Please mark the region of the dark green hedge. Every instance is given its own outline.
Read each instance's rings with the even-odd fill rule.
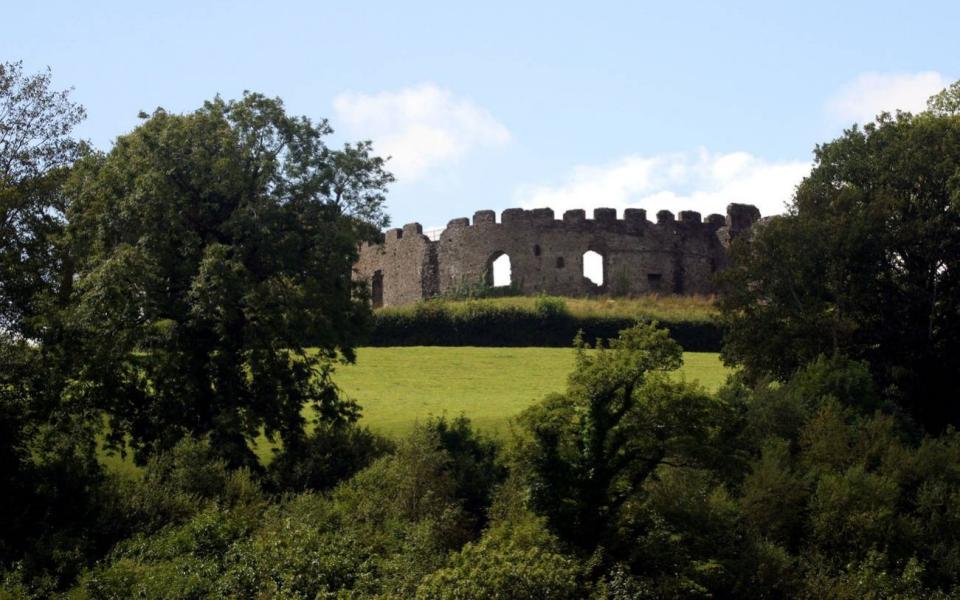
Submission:
[[[375,314],[374,325],[367,342],[369,346],[468,346],[569,347],[578,331],[584,331],[584,339],[593,344],[597,338],[608,339],[617,337],[618,332],[636,323],[635,319],[605,317],[578,317],[565,312],[552,312],[513,310],[479,311],[468,314],[459,314],[426,305],[415,310],[405,311],[382,311]],[[688,321],[670,322],[660,321],[661,325],[669,329],[671,335],[687,351],[719,352],[722,335],[719,325],[708,321]]]

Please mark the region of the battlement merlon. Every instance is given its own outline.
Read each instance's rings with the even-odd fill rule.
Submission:
[[[482,224],[492,224],[496,223],[496,213],[492,210],[481,210],[475,212],[473,218],[473,225],[476,226]]]
[[[414,239],[421,237],[424,237],[422,227],[420,223],[413,222],[406,224],[401,228],[393,228],[384,232],[384,242],[394,242],[399,240]]]
[[[628,208],[624,210],[624,221],[630,224],[644,224],[647,222],[646,211],[645,209]]]
[[[615,223],[617,219],[616,209],[610,208],[596,208],[593,212],[594,221],[605,223]]]
[[[409,236],[422,235],[422,227],[420,223],[415,222],[403,225],[403,236]]]
[[[759,210],[756,206],[747,204],[732,203],[727,205],[725,225],[730,228],[732,233],[737,233],[750,227],[759,220],[761,216]]]
[[[709,230],[715,231],[722,227],[726,226],[726,217],[723,215],[714,213],[707,216],[705,222]]]

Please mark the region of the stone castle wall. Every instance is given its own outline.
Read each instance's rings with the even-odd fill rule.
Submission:
[[[655,223],[648,221],[644,209],[627,209],[619,220],[615,209],[597,208],[589,220],[583,210],[566,211],[558,220],[551,209],[510,209],[503,211],[498,223],[494,211],[476,211],[472,223],[465,218],[451,220],[436,242],[427,238],[418,223],[387,231],[382,244],[364,244],[355,268],[355,277],[369,282],[376,306],[408,304],[482,282],[492,283],[492,262],[505,253],[511,263],[511,283],[522,295],[543,293],[571,296],[585,296],[594,294],[637,295],[650,293],[671,294],[708,294],[714,292],[713,274],[725,264],[729,242],[759,219],[759,211],[751,205],[730,204],[726,216],[714,214],[703,220],[698,212],[682,211],[676,219],[668,210],[657,213]],[[603,256],[603,285],[597,286],[583,275],[583,254],[591,250]]]

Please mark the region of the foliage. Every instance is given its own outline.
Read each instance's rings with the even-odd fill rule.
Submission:
[[[151,457],[143,470],[142,478],[131,480],[120,480],[115,484],[121,501],[117,509],[118,516],[129,532],[152,533],[165,527],[181,524],[209,506],[247,506],[256,508],[265,499],[260,486],[247,469],[231,470],[206,439],[185,438],[170,450]]]
[[[879,385],[927,429],[934,432],[948,423],[960,424],[960,406],[953,401],[956,373],[960,371],[960,277],[960,117],[943,108],[936,113],[881,115],[862,129],[854,126],[837,139],[817,147],[815,167],[798,188],[790,214],[755,228],[753,235],[733,243],[732,266],[721,276],[720,306],[728,334],[724,347],[725,359],[743,365],[754,381],[766,375],[785,381],[797,368],[823,354],[843,354],[868,362]],[[931,106],[939,106],[950,94],[932,99]]]
[[[494,286],[488,282],[487,275],[475,281],[464,279],[460,280],[457,284],[447,290],[442,296],[444,300],[455,301],[510,297],[516,296],[520,294],[520,290],[518,285],[512,282],[508,285]]]
[[[776,549],[780,585],[787,585],[802,597],[862,597],[867,589],[877,597],[925,597],[934,589],[949,591],[957,586],[955,554],[959,538],[950,523],[956,510],[952,497],[960,487],[955,467],[939,468],[957,452],[957,435],[953,430],[938,438],[926,438],[918,447],[910,443],[910,437],[893,416],[867,412],[844,404],[830,393],[818,397],[805,397],[806,407],[797,419],[798,430],[746,429],[747,436],[764,440],[760,454],[752,461],[739,498],[741,519],[756,550]],[[787,398],[836,381],[837,368],[830,374],[820,366],[814,366],[796,381],[763,390],[749,406],[747,420],[756,422],[756,413],[765,413],[776,396]],[[848,363],[850,379],[858,379],[863,367]]]
[[[64,224],[63,215],[67,202],[60,188],[72,162],[84,153],[85,146],[70,136],[71,131],[85,116],[84,109],[70,100],[68,91],[53,91],[50,71],[32,75],[24,74],[21,63],[0,63],[0,331],[36,339],[44,333],[41,315],[49,303],[57,304],[69,290],[69,282],[61,277],[62,264],[66,259],[60,238]]]
[[[533,508],[545,516],[562,543],[573,544],[583,556],[596,556],[603,573],[595,593],[608,597],[767,597],[771,594],[792,597],[852,597],[871,588],[881,597],[919,597],[956,590],[960,541],[954,521],[960,480],[948,457],[957,451],[955,431],[913,446],[911,432],[896,415],[879,413],[883,398],[864,363],[839,357],[817,359],[784,383],[766,383],[750,389],[735,379],[714,400],[682,384],[670,383],[648,369],[673,367],[675,347],[665,335],[639,329],[577,364],[567,394],[550,396],[523,416],[525,435],[521,438],[513,474],[525,480]]]
[[[618,332],[638,322],[645,322],[663,315],[663,323],[682,346],[689,351],[718,351],[722,332],[713,321],[709,300],[695,298],[682,301],[662,299],[630,299],[590,300],[541,296],[534,297],[487,298],[459,300],[435,299],[409,306],[387,308],[376,311],[368,344],[378,346],[421,345],[462,346],[569,346],[570,340],[581,330],[587,340],[614,338]]]
[[[610,536],[625,504],[633,500],[647,479],[662,465],[686,453],[686,446],[697,438],[706,426],[710,407],[709,399],[696,388],[680,383],[671,383],[658,374],[679,368],[681,356],[680,347],[668,337],[665,330],[646,325],[638,325],[625,331],[607,347],[600,345],[593,353],[581,342],[566,394],[550,396],[522,416],[521,421],[529,436],[521,450],[522,460],[529,468],[535,508],[546,514],[551,524],[562,536],[589,551]]]
[[[63,241],[66,198],[61,189],[74,160],[86,152],[84,144],[71,137],[71,131],[84,117],[84,109],[70,100],[68,91],[53,91],[50,73],[24,74],[21,63],[0,63],[0,490],[0,568],[11,567],[20,587],[51,590],[71,580],[86,563],[115,541],[112,525],[103,507],[111,502],[107,481],[97,460],[95,435],[100,416],[78,404],[66,390],[74,358],[69,351],[71,341],[64,333],[60,317],[69,295],[72,279],[63,275],[70,260]]]
[[[370,465],[373,461],[387,453],[393,447],[390,441],[354,424],[320,424],[297,445],[283,448],[268,466],[268,475],[274,490],[291,492],[314,491],[325,491]]]
[[[182,436],[210,434],[212,445],[234,464],[255,464],[247,444],[262,429],[292,445],[304,434],[303,406],[312,406],[323,423],[354,420],[358,408],[340,398],[329,377],[335,359],[350,360],[369,313],[362,289],[350,279],[358,242],[370,234],[370,226],[382,223],[383,190],[391,178],[364,144],[331,151],[321,139],[331,131],[327,123],[287,115],[280,101],[247,92],[239,102],[215,99],[189,115],[174,115],[158,109],[133,132],[119,138],[109,154],[92,156],[79,163],[70,185],[69,231],[76,258],[76,303],[71,312],[71,334],[84,342],[76,392],[91,405],[106,411],[110,419],[109,443],[118,448],[129,442],[141,463],[154,450],[172,447]],[[318,350],[306,353],[308,343]]]
[[[466,544],[459,552],[451,555],[444,566],[423,579],[416,592],[416,597],[423,600],[504,598],[557,599],[584,597],[583,568],[574,558],[562,552],[559,542],[547,529],[541,519],[528,515],[519,522],[498,523],[485,533],[479,541]]]
[[[494,489],[502,482],[506,475],[505,468],[497,462],[498,446],[495,442],[476,433],[467,417],[461,415],[449,421],[443,417],[434,417],[429,419],[424,426],[428,436],[436,439],[437,447],[449,457],[447,471],[454,487],[453,493],[465,511],[479,526],[484,524]]]
[[[0,568],[16,563],[23,579],[28,582],[46,579],[53,587],[71,579],[90,557],[102,552],[114,541],[112,524],[104,508],[110,502],[108,482],[97,460],[95,417],[77,410],[58,396],[63,376],[57,370],[57,364],[41,350],[26,342],[2,339],[0,343],[0,490]]]
[[[534,310],[545,301],[563,305],[564,311],[578,318],[604,318],[657,320],[663,322],[692,321],[710,321],[716,317],[715,299],[711,296],[667,296],[649,295],[630,298],[598,297],[584,298],[560,297],[542,294],[535,296],[515,296],[495,298],[479,298],[458,300],[436,299],[425,302],[430,304],[439,305],[451,313],[470,313],[485,309],[499,309]],[[417,310],[417,304],[378,309],[377,313],[405,313]]]
[[[71,129],[85,117],[85,109],[70,100],[68,91],[51,91],[51,71],[32,75],[24,75],[21,62],[5,62],[0,65],[0,146],[0,180],[5,184],[14,184],[38,177],[50,171],[70,164],[77,155],[81,145],[69,137]]]
[[[929,112],[940,115],[955,115],[960,114],[960,80],[952,84],[937,94],[928,99],[927,106]]]
[[[442,565],[448,552],[460,548],[471,534],[464,524],[469,516],[460,508],[457,459],[443,449],[440,432],[457,439],[454,454],[470,455],[462,450],[476,440],[466,421],[418,429],[398,445],[394,453],[379,459],[325,496],[307,492],[266,506],[259,494],[209,496],[224,473],[224,462],[213,460],[207,443],[182,442],[170,453],[161,454],[151,464],[157,473],[148,473],[148,480],[161,481],[167,494],[190,494],[196,499],[192,513],[152,532],[137,534],[119,544],[106,561],[84,574],[76,592],[91,598],[141,597],[148,598],[189,597],[273,597],[296,598],[333,597],[340,591],[354,597],[411,597],[419,581]],[[146,480],[145,487],[159,487]]]
[[[502,461],[498,447],[478,437],[466,419],[431,419],[401,440],[394,449],[328,492],[266,497],[246,470],[232,471],[205,440],[187,439],[151,459],[141,480],[117,482],[109,500],[114,539],[123,538],[103,561],[86,569],[68,597],[351,597],[593,597],[597,598],[786,597],[948,598],[956,595],[960,579],[960,435],[953,431],[918,440],[897,415],[876,411],[880,394],[862,362],[839,358],[815,360],[786,382],[750,387],[735,378],[714,398],[687,384],[668,381],[662,370],[676,367],[680,350],[662,331],[641,325],[599,350],[582,348],[565,394],[554,394],[524,414],[518,445]],[[9,594],[47,596],[56,591],[49,579],[26,578],[15,568],[4,576]],[[330,443],[329,430],[316,438]]]

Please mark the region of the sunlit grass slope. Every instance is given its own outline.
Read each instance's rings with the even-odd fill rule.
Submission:
[[[509,419],[549,393],[564,390],[567,376],[573,367],[574,350],[567,348],[392,347],[359,349],[356,364],[339,367],[334,379],[345,393],[360,404],[363,410],[362,423],[376,431],[388,435],[400,435],[409,430],[415,421],[434,415],[456,416],[463,413],[479,427],[492,433],[501,433],[505,428]],[[697,380],[708,389],[716,390],[729,372],[714,353],[684,353],[684,366],[677,375],[691,381]]]
[[[482,431],[497,436],[506,434],[511,419],[533,403],[550,393],[563,391],[574,362],[574,349],[564,348],[420,347],[367,347],[358,349],[356,364],[339,366],[334,378],[345,394],[360,404],[363,414],[361,423],[384,435],[397,437],[409,432],[415,423],[433,416],[455,417],[463,413]],[[717,353],[688,353],[683,354],[684,364],[676,376],[700,383],[711,392],[721,385],[730,371],[721,364]],[[128,458],[124,461],[120,456],[104,454],[101,459],[111,471],[135,475],[139,472]],[[255,449],[263,462],[268,462],[272,457],[271,445],[262,437]]]

